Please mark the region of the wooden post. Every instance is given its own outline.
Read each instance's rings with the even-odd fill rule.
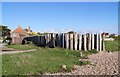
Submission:
[[[62,46],[64,49],[64,32],[62,35]]]
[[[86,44],[86,38],[87,40],[86,35],[85,33],[84,36],[84,51],[88,50],[87,49]]]
[[[79,50],[81,50],[82,46],[82,35],[78,34],[79,42]]]
[[[78,39],[77,34],[74,34],[74,49],[77,50]]]
[[[73,34],[70,34],[70,49],[73,50]]]
[[[48,37],[47,40],[47,45],[50,41],[50,34],[48,32],[47,37]]]
[[[49,35],[49,47],[52,48],[53,48],[53,34],[51,32]]]
[[[94,38],[95,37],[93,33],[92,36],[92,49],[94,49],[94,41],[95,43]]]
[[[100,33],[99,35],[99,48],[101,52],[102,50],[102,37]]]
[[[66,49],[69,49],[69,34],[66,33],[65,36],[66,45]]]
[[[49,46],[50,38],[50,34],[48,32],[47,37],[47,46]]]
[[[103,44],[102,42],[103,46],[102,44],[103,47],[103,51],[105,51],[105,46],[104,42],[105,36],[104,34],[102,40]]]
[[[62,34],[59,34],[59,40],[60,38],[59,45],[61,48],[62,46]]]
[[[40,43],[40,36],[38,36],[38,46]]]
[[[56,36],[56,47],[59,47],[59,37],[57,33]]]
[[[96,48],[98,52],[99,50],[99,37],[97,32],[97,35],[96,44]]]
[[[46,42],[45,42],[47,45],[47,35],[46,34],[44,35],[45,37]]]
[[[54,33],[50,33],[52,34],[49,36],[51,36],[50,43],[50,48],[54,48]]]
[[[55,38],[55,33],[53,33],[53,47],[55,47],[55,42],[56,36]]]
[[[91,34],[89,34],[88,39],[88,50],[91,50]]]

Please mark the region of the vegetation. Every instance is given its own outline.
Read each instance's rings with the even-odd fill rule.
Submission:
[[[6,41],[7,40],[8,41],[8,45],[10,45],[12,41],[12,38],[10,36],[10,31],[11,31],[7,26],[1,25],[0,26],[0,39]]]
[[[106,51],[118,51],[118,41],[116,40],[114,41],[105,41],[105,47]]]
[[[8,26],[0,25],[0,34],[2,34],[2,37],[5,38],[5,36],[10,35],[10,31],[12,31],[7,27]]]
[[[12,48],[18,50],[28,50],[32,49],[36,49],[39,48],[33,45],[25,45],[17,44],[19,45],[12,44],[10,45],[5,45],[9,48]]]
[[[85,65],[90,64],[90,61],[79,61],[75,64],[80,65]]]
[[[61,65],[66,65],[67,67],[67,71],[70,71],[71,70],[73,65],[77,62],[79,58],[76,54],[80,54],[79,53],[78,51],[74,51],[58,48],[52,48],[54,49],[46,48],[39,48],[39,49],[33,52],[21,53],[22,54],[7,55],[3,55],[2,58],[3,59],[2,62],[3,63],[2,66],[2,73],[5,75],[15,75],[26,74],[24,75],[31,74],[29,75],[36,74],[41,74],[45,72],[59,72],[61,68],[60,69]]]
[[[63,69],[61,67],[62,65],[66,65],[67,69],[66,71],[70,71],[74,68],[73,67],[75,64],[80,65],[84,65],[89,64],[89,61],[79,61],[80,57],[79,51],[73,50],[69,50],[61,48],[46,48],[48,47],[44,48],[38,47],[32,45],[26,46],[28,45],[10,45],[7,47],[14,48],[19,50],[34,49],[32,48],[37,49],[33,52],[28,52],[16,54],[3,55],[2,58],[2,71],[3,75],[34,75],[38,74],[36,75],[42,74],[46,72],[55,73],[53,72],[58,72],[62,71],[63,73]],[[94,51],[96,50],[91,50],[93,51],[87,51],[83,52],[84,57],[86,57],[91,54],[96,52]]]
[[[24,30],[28,32],[28,29],[24,29]],[[30,31],[31,32],[32,32],[31,28]]]
[[[88,51],[84,51],[82,52],[82,56],[80,56],[80,58],[85,59],[87,59],[89,55],[98,53],[96,49],[95,49]]]
[[[120,36],[117,37],[111,36],[114,37],[115,40],[113,41],[105,41],[105,49],[108,51],[118,51],[120,47],[120,43],[119,45],[120,41]]]
[[[115,34],[112,34],[108,37],[111,38],[117,39],[119,37],[115,36]]]
[[[2,77],[2,65],[0,65],[0,77]],[[2,64],[2,55],[0,55],[0,64]]]

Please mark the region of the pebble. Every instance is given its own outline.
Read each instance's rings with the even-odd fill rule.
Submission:
[[[101,51],[103,52],[96,53],[98,54],[93,54],[87,57],[90,59],[88,59],[92,65],[88,65],[80,66],[76,65],[74,66],[75,70],[71,71],[73,72],[65,73],[53,73],[52,75],[117,75],[118,73],[118,52],[109,52],[111,53],[107,52]],[[50,73],[46,73],[46,75],[51,75]]]

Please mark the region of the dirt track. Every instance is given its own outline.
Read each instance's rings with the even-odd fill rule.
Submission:
[[[17,51],[19,50],[13,51],[4,51],[0,52],[0,55],[3,54],[1,55],[6,54],[14,54],[19,53],[28,52],[35,51],[37,49],[33,49],[29,50],[21,50]]]

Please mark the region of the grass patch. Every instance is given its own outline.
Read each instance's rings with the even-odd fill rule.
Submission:
[[[79,61],[75,64],[80,65],[85,65],[90,64],[90,61]]]
[[[89,55],[98,53],[96,49],[92,49],[94,50],[84,51],[82,52],[83,56],[80,56],[81,58],[86,59]]]
[[[65,70],[65,72],[69,71],[68,72],[72,70],[73,66],[77,64],[80,65],[85,65],[90,63],[87,61],[79,61],[80,57],[80,51],[74,50],[69,50],[61,48],[50,48],[46,47],[44,48],[38,47],[31,45],[25,46],[27,45],[8,45],[8,47],[13,48],[19,50],[38,49],[36,51],[32,52],[27,52],[15,54],[3,55],[2,56],[2,74],[5,75],[37,75],[42,74],[46,72],[54,73],[64,71],[64,70],[60,67],[63,65],[66,65],[67,69],[67,70]],[[97,53],[96,50],[93,50],[89,51],[85,51],[83,52],[83,56],[86,57],[89,55]]]
[[[118,51],[118,45],[119,47],[118,40],[114,40],[116,41],[105,41],[105,47],[106,51]]]
[[[5,45],[9,48],[12,48],[18,50],[28,50],[33,49],[37,49],[39,48],[33,45],[24,45],[18,44],[16,45],[12,44],[10,45]]]
[[[37,50],[34,52],[29,52],[16,54],[8,55],[3,55],[2,58],[2,74],[5,75],[30,75],[41,74],[45,72],[49,72],[52,73],[57,72],[61,70],[61,65],[65,65],[67,66],[67,70],[70,71],[75,63],[76,62],[79,60],[79,55],[78,57],[79,51],[69,50],[64,49],[60,48],[52,48],[54,49],[46,48],[39,48],[39,50]]]

